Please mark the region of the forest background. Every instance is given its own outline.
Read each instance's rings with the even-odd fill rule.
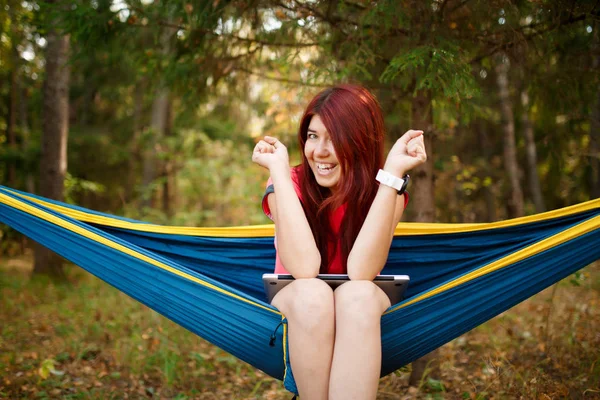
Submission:
[[[296,145],[297,123],[306,103],[320,89],[342,81],[365,84],[377,95],[385,114],[389,145],[409,128],[425,130],[429,162],[412,173],[411,200],[405,220],[427,222],[488,222],[550,210],[600,197],[600,92],[598,68],[600,61],[600,4],[595,1],[482,1],[472,0],[386,1],[338,0],[323,1],[275,0],[162,2],[125,0],[24,1],[2,0],[0,7],[0,182],[4,185],[105,212],[162,224],[194,226],[224,226],[268,223],[259,205],[268,173],[250,162],[251,149],[259,136],[274,135],[288,145],[293,163],[302,157]],[[158,333],[157,317],[139,317],[146,324],[127,329],[128,319],[114,325],[130,332],[84,349],[52,343],[50,352],[42,342],[15,335],[20,323],[45,325],[34,317],[17,319],[16,314],[40,315],[47,298],[64,299],[66,308],[78,309],[69,289],[61,289],[64,280],[84,291],[107,291],[42,248],[36,248],[9,227],[1,226],[0,254],[4,257],[1,281],[6,311],[0,365],[6,372],[0,393],[62,396],[75,386],[57,375],[47,389],[40,389],[38,365],[62,365],[73,376],[106,353],[109,382],[106,389],[98,371],[84,393],[111,389],[111,382],[123,382],[132,393],[193,396],[217,390],[207,382],[204,390],[172,375],[178,362],[211,363],[217,350],[195,351],[206,344]],[[519,390],[588,395],[599,392],[600,354],[583,347],[585,383],[561,386],[545,371],[542,389],[523,379]],[[479,374],[483,383],[464,388],[442,371],[446,381],[421,379],[415,396],[456,393],[470,397],[508,390],[496,374]],[[165,350],[167,359],[133,361],[118,350],[118,337],[152,336],[147,329],[160,336],[158,354]],[[564,288],[566,294],[588,299],[577,304],[597,303],[600,280],[597,267],[591,266],[574,276]],[[575,308],[560,317],[585,320],[592,332],[576,339],[598,350],[598,312]],[[554,288],[543,307],[543,346],[551,345],[550,312],[561,303]],[[221,396],[251,397],[268,386],[260,375],[253,381],[238,384],[251,390]],[[41,286],[25,278],[34,263],[33,271],[54,278]],[[62,336],[88,345],[90,340],[66,330]],[[385,384],[405,393],[400,375]],[[226,371],[245,369],[223,355]],[[101,292],[100,297],[124,301],[117,293]],[[40,349],[22,354],[31,342],[40,342]],[[186,359],[188,353],[204,354],[201,361]],[[30,367],[14,379],[27,359]],[[574,343],[574,329],[564,334]]]

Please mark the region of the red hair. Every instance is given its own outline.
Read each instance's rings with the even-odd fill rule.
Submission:
[[[363,224],[377,191],[375,179],[378,169],[383,167],[383,152],[385,129],[381,108],[375,97],[366,89],[360,86],[345,84],[327,89],[316,95],[308,105],[301,119],[298,136],[300,147],[303,155],[307,137],[307,131],[313,115],[319,115],[331,138],[341,169],[340,179],[335,194],[318,184],[305,155],[299,168],[298,175],[303,201],[303,207],[321,256],[321,273],[327,273],[329,261],[333,259],[338,241],[329,222],[329,217],[336,208],[346,203],[347,208],[342,221],[339,232],[341,247],[342,263],[346,271],[348,256]],[[328,243],[335,243],[334,248],[328,250]]]

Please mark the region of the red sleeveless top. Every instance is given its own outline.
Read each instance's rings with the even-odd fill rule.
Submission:
[[[338,243],[334,257],[329,263],[327,273],[330,274],[346,274],[347,272],[342,263],[341,248],[341,243],[338,239]],[[338,234],[346,209],[346,205],[344,204],[332,212],[329,217],[331,225],[335,234]],[[268,194],[273,193],[274,190],[271,178],[268,179],[266,191],[262,201],[262,207],[265,214],[268,217],[272,220],[271,212],[267,200]],[[300,189],[297,168],[291,168],[291,176],[295,191],[301,202],[303,201]],[[274,243],[276,250],[276,258],[275,273],[280,274],[289,274],[281,262],[277,249],[277,239],[275,235]],[[334,242],[328,244],[330,252],[333,250]]]
[[[341,249],[341,240],[338,239],[335,255],[329,262],[327,274],[345,274],[348,272],[342,262]],[[338,233],[347,208],[345,204],[332,211],[329,217],[330,223],[335,234]],[[262,200],[262,207],[266,216],[273,220],[271,212],[268,203],[267,198],[270,193],[274,193],[274,189],[271,178],[268,179],[266,191]],[[291,177],[295,191],[298,196],[302,203],[302,197],[300,189],[297,167],[291,168]],[[274,241],[276,252],[276,258],[275,273],[280,274],[290,274],[284,267],[280,259],[277,249],[277,239],[275,235]],[[409,199],[409,194],[405,191],[404,200],[404,209],[408,205]],[[330,255],[333,250],[334,242],[328,244]]]

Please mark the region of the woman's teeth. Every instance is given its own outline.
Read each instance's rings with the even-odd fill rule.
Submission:
[[[317,168],[318,171],[323,174],[327,174],[331,172],[337,165],[331,164],[316,164]]]

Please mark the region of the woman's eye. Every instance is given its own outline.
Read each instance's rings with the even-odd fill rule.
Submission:
[[[317,137],[317,135],[313,133],[308,133],[307,138],[310,139],[316,139]]]

